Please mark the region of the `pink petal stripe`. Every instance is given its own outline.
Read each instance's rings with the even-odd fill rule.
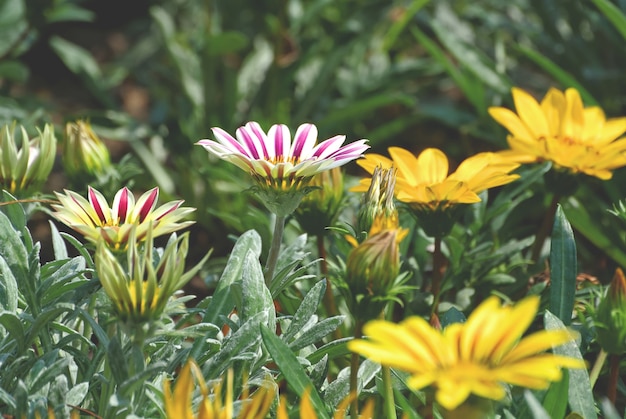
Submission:
[[[101,223],[106,223],[106,217],[100,203],[98,198],[94,190],[90,185],[88,188],[89,201],[91,205],[100,219]]]
[[[291,143],[290,133],[288,127],[282,124],[278,124],[271,127],[268,133],[268,141],[271,141],[273,138],[275,153],[275,157],[278,159],[285,156],[289,151]]]
[[[344,142],[347,136],[344,135],[338,135],[324,141],[317,146],[312,150],[312,156],[323,158],[338,150]]]
[[[298,128],[294,137],[294,141],[290,155],[293,157],[308,157],[309,152],[312,150],[314,145],[317,140],[317,134],[318,134],[316,126],[312,124],[302,124]]]
[[[245,126],[248,131],[257,139],[257,143],[260,144],[263,151],[263,158],[267,159],[273,157],[274,157],[274,151],[271,147],[273,144],[267,141],[267,137],[257,122],[251,121],[253,122],[248,122]],[[270,150],[266,147],[270,146]]]
[[[129,197],[131,193],[127,187],[125,187],[117,192],[115,198],[114,196],[113,209],[114,217],[117,217],[116,222],[119,223],[125,223],[129,212],[130,202]]]
[[[99,220],[93,219],[94,218],[90,215],[90,211],[83,205],[85,204],[76,198],[78,197],[71,195],[69,195],[69,191],[65,191],[67,192],[70,199],[82,210],[84,215],[86,215],[88,219],[91,223],[92,225],[99,226],[100,225]],[[81,215],[74,212],[74,215],[78,216],[79,218],[84,219],[80,216]]]
[[[255,159],[261,158],[261,154],[262,150],[260,150],[252,137],[245,127],[241,127],[237,129],[236,134],[241,144],[242,144],[250,151],[246,154]]]
[[[237,151],[245,155],[249,155],[246,151],[238,141],[225,131],[219,127],[215,127],[211,129],[218,142],[234,151]],[[205,139],[201,141],[206,141]]]
[[[139,223],[143,222],[151,211],[153,210],[159,195],[159,190],[157,186],[148,192],[149,194],[146,201],[140,210],[139,215]]]

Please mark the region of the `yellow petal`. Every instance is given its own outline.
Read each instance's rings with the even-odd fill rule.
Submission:
[[[568,88],[565,93],[566,101],[566,108],[563,116],[561,130],[561,137],[568,139],[580,139],[582,134],[584,121],[582,100],[577,90],[572,88]]]
[[[388,150],[394,165],[398,170],[397,176],[405,180],[409,185],[417,185],[426,181],[419,176],[419,163],[416,157],[409,151],[399,147],[390,147]]]
[[[416,174],[415,176],[419,182],[431,185],[444,181],[448,175],[449,168],[447,156],[440,150],[433,148],[426,148],[417,158],[417,167],[413,168]]]
[[[543,331],[536,332],[524,338],[510,351],[501,358],[501,364],[516,362],[519,360],[532,356],[551,348],[572,340],[576,337],[573,333],[567,330],[541,330]]]
[[[535,138],[544,138],[550,135],[550,131],[548,123],[544,113],[538,102],[529,94],[523,90],[518,88],[513,88],[512,93],[516,110],[521,120],[531,132]]]
[[[541,107],[549,127],[550,136],[554,137],[560,135],[562,116],[565,112],[566,102],[564,94],[559,90],[551,87],[541,103]]]
[[[488,109],[489,114],[500,124],[506,128],[512,135],[514,137],[526,142],[536,142],[535,138],[530,130],[514,112],[504,107],[492,107]]]

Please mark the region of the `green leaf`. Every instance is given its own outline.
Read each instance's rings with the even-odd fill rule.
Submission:
[[[22,83],[26,82],[30,74],[30,71],[28,67],[22,63],[16,60],[6,60],[0,63],[0,79],[5,79],[14,81]]]
[[[243,49],[248,45],[249,41],[245,34],[235,31],[228,31],[216,34],[210,34],[207,40],[207,46],[205,50],[210,56],[215,56],[234,53]]]
[[[320,361],[324,356],[328,355],[329,359],[334,359],[339,357],[343,357],[351,353],[347,347],[347,343],[353,339],[351,338],[344,338],[340,339],[334,340],[322,346],[306,358],[312,363],[316,363]]]
[[[575,77],[560,67],[548,58],[534,49],[521,46],[518,46],[517,49],[560,82],[563,86],[576,88],[579,92],[586,106],[597,106],[598,103],[592,95],[584,88],[582,84],[577,81]]]
[[[51,232],[51,238],[54,254],[55,260],[60,260],[67,259],[68,255],[67,248],[59,231],[54,223],[50,219],[49,221]]]
[[[265,346],[288,383],[297,394],[301,395],[307,390],[309,390],[310,399],[319,419],[329,419],[324,403],[317,392],[301,364],[298,361],[296,357],[285,343],[272,331],[263,325],[261,325],[261,335]]]
[[[331,406],[337,406],[343,399],[349,395],[350,391],[349,376],[350,368],[348,367],[340,372],[335,380],[326,387],[324,391],[324,401]],[[380,364],[374,362],[368,359],[362,362],[358,370],[358,392],[368,384],[371,380],[375,378],[381,368]]]
[[[268,319],[268,326],[272,328],[275,324],[276,318],[275,310],[271,294],[265,283],[262,267],[257,256],[253,250],[249,250],[246,255],[243,262],[242,277],[242,305],[240,309],[242,320],[246,321],[261,312],[266,312],[269,314]]]
[[[77,6],[68,2],[53,2],[54,7],[47,12],[47,19],[48,23],[73,21],[76,22],[92,22],[96,15],[91,11]]]
[[[25,329],[19,317],[15,313],[4,311],[0,313],[0,325],[3,326],[8,333],[13,339],[17,345],[17,352],[21,353],[24,351],[26,343]]]
[[[50,40],[50,45],[70,71],[78,75],[86,76],[90,80],[91,80],[97,85],[102,82],[102,74],[97,63],[91,54],[85,49],[58,36],[53,36]]]
[[[524,397],[526,401],[534,419],[551,419],[551,417],[542,406],[540,402],[536,398],[531,391],[526,389],[524,392]]]
[[[597,418],[595,407],[594,398],[590,382],[588,371],[585,369],[569,369],[569,384],[568,395],[569,405],[572,411],[581,415],[586,419],[593,419]],[[552,349],[554,354],[578,359],[584,361],[579,348],[576,342],[572,340]],[[546,311],[544,315],[545,330],[560,330],[565,328],[564,323],[557,317],[549,311]]]
[[[593,2],[598,8],[620,33],[626,41],[626,16],[622,12],[616,5],[611,2],[607,0],[592,0]]]
[[[571,323],[576,287],[577,267],[576,246],[572,229],[564,214],[562,207],[558,205],[555,216],[551,239],[550,262],[550,276],[551,280],[550,289],[550,301],[549,306],[551,311],[567,325]]]
[[[309,291],[300,304],[300,305],[293,317],[289,326],[281,337],[284,342],[290,342],[297,333],[301,331],[306,324],[311,320],[318,308],[324,295],[326,288],[326,280],[321,280],[314,285]]]
[[[569,377],[568,370],[564,370],[562,379],[560,381],[551,383],[550,387],[546,393],[543,400],[543,406],[547,413],[553,418],[563,418],[567,409],[567,404],[569,384]]]
[[[113,377],[116,383],[119,385],[123,383],[128,379],[129,373],[127,359],[126,355],[125,355],[118,337],[115,337],[110,340],[107,346],[107,354],[108,366]]]
[[[465,315],[459,310],[452,306],[445,312],[441,315],[440,320],[442,327],[446,327],[451,324],[458,323],[465,323],[466,319]]]
[[[330,318],[324,319],[321,321],[302,331],[300,335],[292,342],[288,345],[292,351],[297,351],[317,342],[334,331],[343,323],[345,316],[336,316]]]
[[[429,3],[429,0],[413,0],[407,8],[403,12],[399,19],[395,20],[385,34],[383,44],[383,48],[386,52],[394,45],[398,37],[405,28],[417,13],[420,10]]]
[[[13,313],[17,313],[18,301],[18,288],[16,280],[10,268],[3,257],[0,257],[0,309],[3,309]]]

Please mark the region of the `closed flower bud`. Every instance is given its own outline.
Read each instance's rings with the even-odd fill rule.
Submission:
[[[308,234],[315,236],[319,236],[324,234],[326,228],[334,224],[338,214],[344,194],[343,183],[343,176],[340,168],[337,167],[327,171],[319,173],[310,181],[309,186],[316,188],[311,192],[305,196],[294,214],[299,223]]]
[[[65,129],[65,141],[63,149],[63,164],[68,175],[73,176],[79,176],[85,174],[92,176],[102,175],[111,167],[109,151],[106,146],[95,133],[88,122],[77,120],[79,121],[67,123]]]
[[[371,183],[368,190],[361,200],[361,206],[357,216],[357,236],[361,242],[368,234],[372,234],[385,228],[397,228],[398,224],[398,214],[393,200],[396,175],[396,169],[384,169],[380,166],[375,168],[372,177]]]
[[[347,262],[346,282],[354,300],[354,315],[362,319],[369,319],[377,317],[389,298],[393,294],[392,289],[398,276],[400,264],[399,247],[399,238],[403,237],[403,231],[395,229],[387,229],[369,237],[350,252]]]
[[[52,125],[45,124],[43,132],[38,129],[38,136],[31,139],[23,126],[18,127],[14,124],[11,126],[5,125],[0,128],[0,187],[19,197],[27,196],[31,193],[37,191],[47,179],[52,169],[56,153],[56,139]]]
[[[622,270],[618,268],[604,298],[600,303],[597,309],[596,316],[596,324],[597,338],[598,342],[604,351],[611,354],[622,354],[626,352],[626,278]]]

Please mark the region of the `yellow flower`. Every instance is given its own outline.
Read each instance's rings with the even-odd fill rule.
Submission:
[[[159,193],[158,186],[146,192],[136,201],[131,191],[126,187],[119,190],[115,196],[111,207],[104,196],[97,190],[88,186],[88,200],[84,198],[75,192],[66,190],[64,194],[55,192],[61,204],[51,205],[55,211],[52,215],[66,225],[84,235],[87,240],[97,244],[102,237],[111,249],[124,251],[132,228],[137,228],[136,235],[139,240],[145,238],[150,224],[153,237],[168,234],[193,224],[192,221],[178,222],[196,209],[182,206],[183,200],[169,202],[157,208],[157,204]]]
[[[233,373],[230,369],[225,378],[212,387],[212,398],[209,394],[209,389],[198,366],[193,360],[189,360],[181,371],[173,391],[170,389],[170,380],[165,380],[163,384],[163,392],[165,412],[168,419],[258,419],[265,418],[273,402],[276,392],[275,387],[268,382],[257,390],[252,397],[248,398],[247,390],[243,396],[245,401],[237,416],[234,416],[233,395]],[[194,390],[194,378],[198,385],[202,396],[198,410],[198,414],[194,415],[192,405],[192,397]],[[226,393],[223,399],[222,393],[225,386]]]
[[[317,419],[318,417],[312,404],[310,398],[310,391],[308,388],[301,397],[300,406],[300,419]],[[351,394],[340,402],[335,410],[335,414],[333,415],[333,419],[344,419],[346,411],[354,397],[357,397],[353,394]],[[372,419],[374,412],[374,404],[373,399],[369,399],[361,412],[358,416],[358,419]],[[285,397],[283,396],[279,405],[278,408],[276,419],[288,419],[289,417],[286,406],[287,405]]]
[[[561,367],[584,368],[584,363],[577,359],[545,353],[548,348],[573,340],[573,335],[567,330],[540,331],[523,338],[523,334],[532,322],[539,306],[539,297],[531,296],[512,306],[501,306],[497,297],[488,297],[469,317],[466,323],[456,323],[449,326],[442,332],[433,328],[421,317],[411,317],[398,324],[379,320],[366,323],[364,333],[370,339],[353,341],[348,344],[349,349],[384,365],[412,373],[406,384],[417,390],[432,385],[436,390],[436,400],[444,409],[453,410],[459,406],[472,394],[488,399],[499,400],[505,397],[504,383],[535,389],[547,388],[550,382],[561,380]]]
[[[374,173],[375,168],[380,165],[384,168],[397,167],[397,175],[395,189],[397,199],[408,204],[412,207],[419,210],[434,211],[443,210],[458,204],[469,204],[481,201],[477,193],[490,188],[503,185],[515,180],[520,176],[508,174],[520,165],[498,156],[494,153],[482,153],[472,156],[461,163],[455,172],[449,174],[449,164],[447,156],[440,149],[430,148],[426,149],[417,156],[407,150],[397,147],[388,148],[391,159],[377,154],[368,154],[356,162],[370,173]],[[367,191],[371,180],[365,179],[352,191]]]
[[[579,92],[571,87],[564,92],[551,88],[540,104],[529,94],[520,88],[513,88],[512,93],[517,113],[502,107],[493,107],[489,109],[490,115],[510,132],[507,140],[511,149],[500,154],[523,163],[546,161],[551,161],[556,167],[574,174],[583,173],[605,180],[612,178],[612,170],[626,165],[626,138],[617,139],[626,132],[626,117],[606,119],[601,107],[584,107]]]

